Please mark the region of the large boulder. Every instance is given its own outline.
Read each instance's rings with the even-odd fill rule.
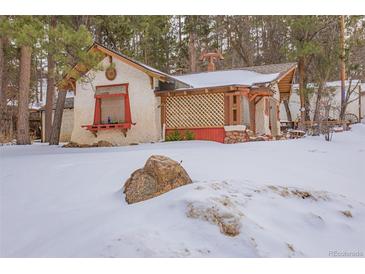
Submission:
[[[124,186],[125,200],[130,204],[146,200],[157,196],[183,185],[192,183],[191,179],[181,164],[167,157],[159,155],[152,155],[147,161],[142,169],[138,169],[132,173],[129,179],[125,182]]]

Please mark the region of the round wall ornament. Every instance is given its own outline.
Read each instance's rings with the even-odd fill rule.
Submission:
[[[116,74],[116,69],[112,66],[111,66],[107,68],[105,72],[105,75],[108,80],[114,80],[116,78],[117,72]]]

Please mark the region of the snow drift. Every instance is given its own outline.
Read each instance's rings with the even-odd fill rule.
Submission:
[[[332,142],[325,142],[322,137],[313,137],[297,140],[249,143],[230,145],[199,141],[153,144],[125,147],[74,149],[41,145],[0,147],[0,256],[5,257],[327,257],[336,252],[357,252],[363,254],[365,247],[363,232],[365,228],[364,182],[365,125],[355,125],[352,131],[335,134]],[[123,183],[135,169],[143,165],[147,158],[153,154],[165,155],[183,163],[194,182],[147,201],[129,205],[125,202],[121,189]]]

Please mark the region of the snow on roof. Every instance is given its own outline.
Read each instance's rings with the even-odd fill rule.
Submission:
[[[250,86],[261,83],[267,83],[273,81],[279,77],[280,73],[264,74],[246,70],[242,69],[236,70],[216,71],[210,72],[206,72],[176,76],[174,78],[189,85],[194,88],[200,88],[218,86],[237,85],[241,85]]]

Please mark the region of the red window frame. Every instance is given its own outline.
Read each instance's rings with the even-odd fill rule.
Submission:
[[[94,121],[93,125],[107,125],[105,124],[101,124],[101,101],[103,98],[120,97],[124,97],[125,122],[122,124],[131,124],[131,117],[130,108],[129,93],[128,88],[129,84],[127,83],[122,83],[124,84],[120,84],[106,85],[96,86],[96,89],[106,87],[124,86],[126,91],[125,93],[111,94],[103,94],[95,95],[95,104],[94,117]]]

